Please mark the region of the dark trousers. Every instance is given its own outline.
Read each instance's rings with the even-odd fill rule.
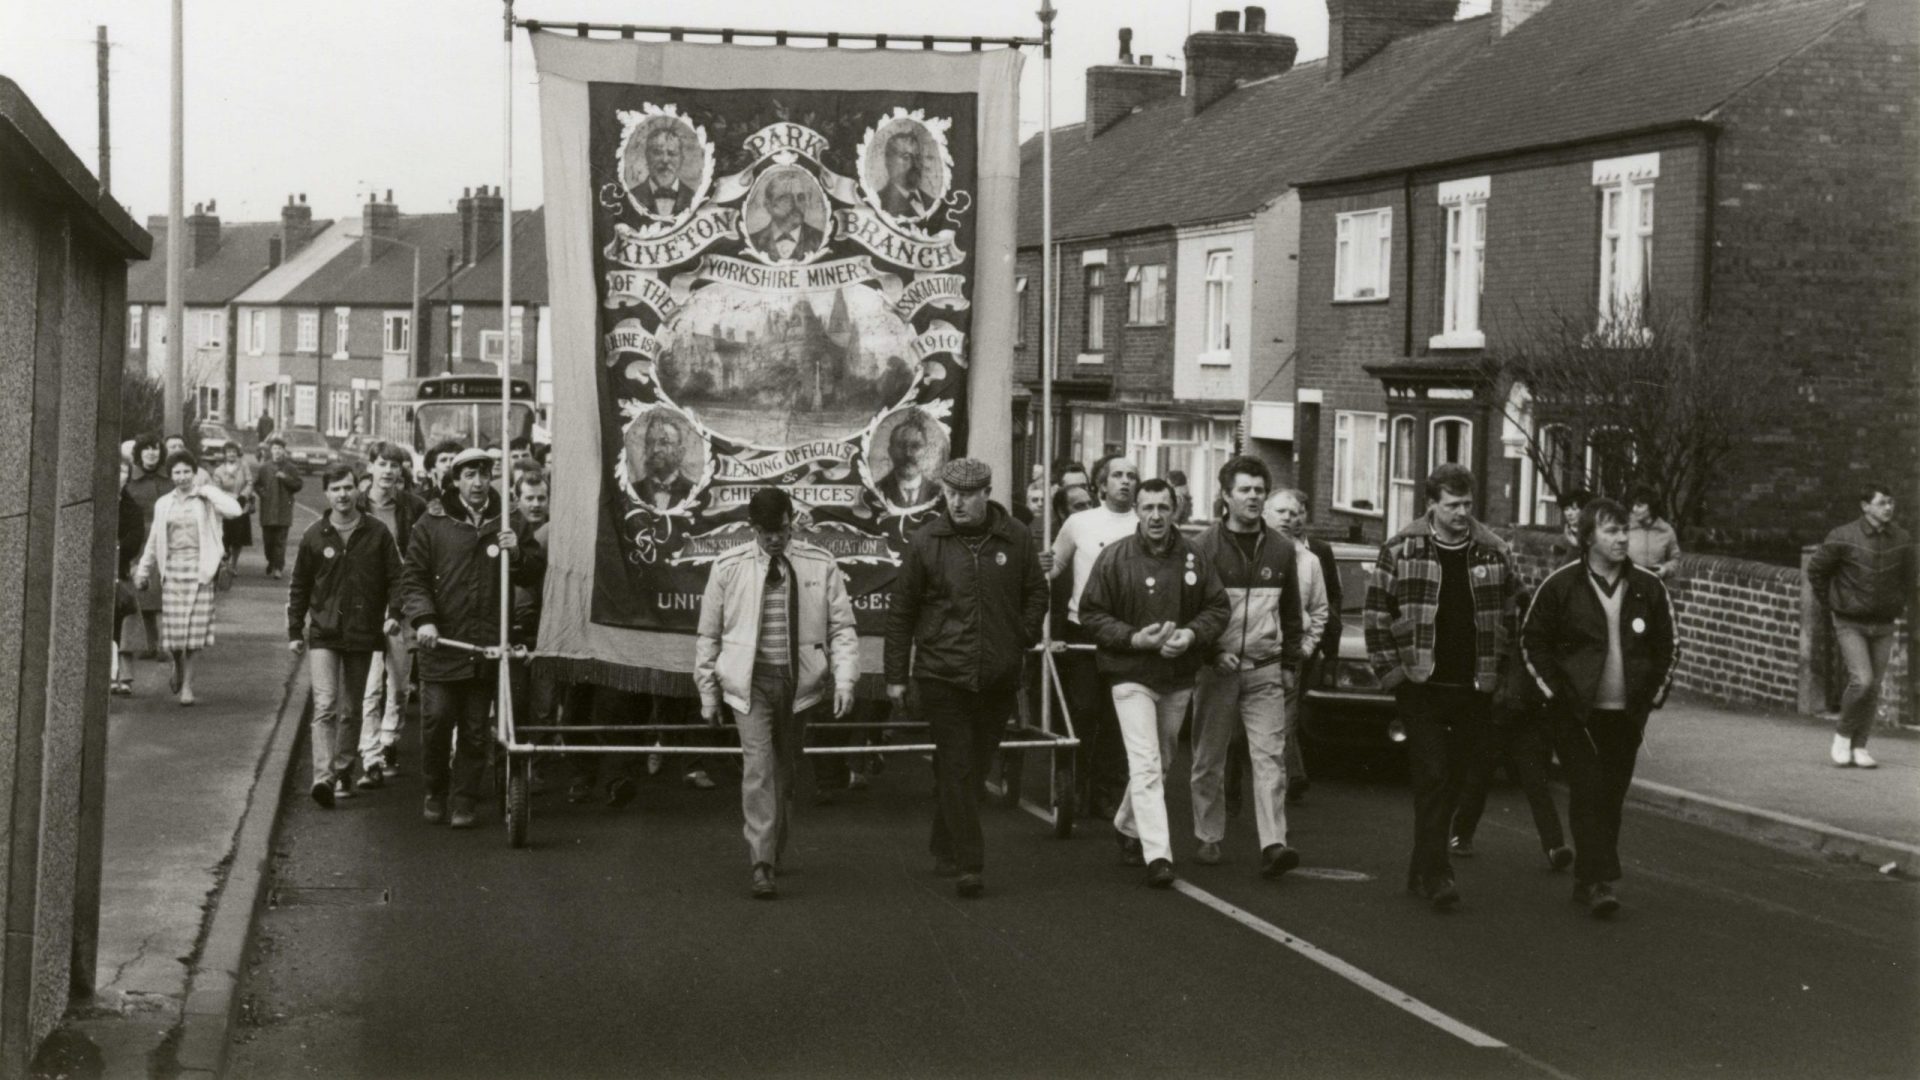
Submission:
[[[935,746],[934,759],[937,798],[929,849],[937,859],[951,860],[962,872],[980,872],[984,862],[984,842],[979,817],[979,804],[983,783],[998,749],[1008,716],[1014,708],[1017,682],[1011,680],[976,692],[934,679],[918,679],[919,702]]]
[[[561,700],[561,725],[566,726],[601,726],[642,723],[646,714],[644,696],[597,686],[583,681],[569,685]],[[588,785],[596,784],[603,775],[609,781],[631,779],[644,752],[614,754],[584,753],[567,755],[573,778]],[[609,733],[583,732],[564,736],[568,746],[590,747],[638,745],[641,740],[637,733]]]
[[[495,676],[490,670],[484,676],[455,681],[424,681],[421,688],[424,752],[423,769],[429,796],[446,799],[450,789],[454,802],[469,809],[476,806],[483,794],[489,724],[495,691]]]
[[[1548,785],[1549,735],[1543,719],[1536,714],[1506,722],[1485,724],[1480,742],[1473,748],[1452,824],[1452,835],[1469,840],[1474,837],[1495,769],[1504,760],[1524,792],[1543,851],[1564,845],[1562,825]]]
[[[1623,805],[1629,789],[1647,717],[1616,710],[1592,710],[1584,724],[1570,717],[1556,717],[1553,729],[1563,775],[1570,789],[1569,822],[1576,850],[1575,881],[1585,884],[1616,881],[1622,876],[1617,852]]]
[[[280,525],[268,525],[262,524],[262,547],[267,570],[271,572],[279,572],[284,570],[285,562],[285,548],[290,526]]]
[[[1076,782],[1089,813],[1099,809],[1109,810],[1127,795],[1130,771],[1108,684],[1099,674],[1093,652],[1073,649],[1055,658],[1070,710],[1074,731],[1082,743],[1076,762]],[[1091,643],[1091,639],[1078,626],[1069,623],[1068,640],[1073,643]]]
[[[1490,696],[1468,688],[1409,683],[1396,688],[1397,710],[1406,732],[1414,805],[1414,844],[1409,870],[1410,877],[1423,880],[1451,876],[1448,845],[1452,817],[1475,747],[1489,721]]]

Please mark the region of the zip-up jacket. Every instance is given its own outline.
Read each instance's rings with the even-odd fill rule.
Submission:
[[[297,467],[291,459],[275,462],[269,457],[257,467],[253,484],[261,527],[290,527],[293,520],[294,494],[302,489],[304,482]]]
[[[977,691],[1019,678],[1025,649],[1039,639],[1049,600],[1046,580],[1039,567],[1038,546],[1027,529],[998,504],[989,503],[985,533],[971,537],[959,533],[946,513],[914,532],[892,587],[885,636],[885,673],[888,684],[904,684],[911,666],[913,674]]]
[[[1231,606],[1209,559],[1176,529],[1164,554],[1155,556],[1140,532],[1108,545],[1094,562],[1079,608],[1081,626],[1097,644],[1096,667],[1111,683],[1136,682],[1161,691],[1187,685],[1226,627]],[[1155,650],[1137,649],[1130,639],[1140,628],[1169,621],[1194,633],[1195,640],[1181,656],[1167,660]]]
[[[722,699],[739,714],[750,708],[769,555],[751,539],[722,553],[712,565],[703,597],[694,649],[694,680],[703,706],[717,706]],[[788,629],[795,658],[793,710],[797,715],[821,701],[831,689],[853,692],[859,677],[859,646],[853,611],[843,575],[832,554],[817,546],[794,539],[784,553],[792,572]]]
[[[1362,618],[1370,664],[1383,687],[1391,689],[1404,681],[1426,683],[1435,663],[1436,619],[1440,601],[1442,569],[1429,516],[1422,516],[1382,546],[1371,574]],[[1517,576],[1507,544],[1479,522],[1470,520],[1468,559],[1476,631],[1474,686],[1480,692],[1491,693],[1498,685],[1501,667],[1514,632]]]
[[[1892,622],[1900,616],[1915,587],[1915,554],[1912,540],[1904,529],[1890,522],[1876,531],[1863,517],[1832,530],[1810,559],[1806,573],[1816,599],[1835,616],[1861,622]]]
[[[490,489],[478,522],[471,518],[456,489],[449,487],[440,498],[428,503],[426,513],[413,524],[401,573],[402,611],[413,628],[433,623],[442,637],[476,645],[497,644],[499,633],[499,551],[500,509],[497,491]],[[460,650],[416,649],[416,668],[422,681],[447,682],[477,677],[485,672],[485,660]],[[545,571],[545,554],[533,537],[516,535],[517,547],[510,559],[510,581],[515,585],[540,580]]]
[[[1535,594],[1522,631],[1522,652],[1529,671],[1548,700],[1548,708],[1583,722],[1596,698],[1609,649],[1608,623],[1585,559],[1562,567],[1546,577]],[[1619,630],[1627,712],[1640,716],[1665,701],[1675,659],[1675,624],[1669,595],[1659,576],[1628,562],[1619,588],[1626,589],[1619,612]]]
[[[1214,645],[1213,655],[1230,654],[1239,658],[1242,671],[1278,662],[1293,666],[1302,658],[1304,640],[1296,546],[1274,530],[1262,525],[1254,535],[1254,548],[1250,559],[1223,521],[1216,522],[1192,541],[1213,568],[1231,606],[1226,626]]]
[[[366,515],[344,540],[328,515],[308,528],[297,550],[291,575],[287,608],[289,640],[304,640],[312,648],[369,653],[386,648],[385,619],[401,617],[400,590],[401,561],[397,546],[384,524]]]

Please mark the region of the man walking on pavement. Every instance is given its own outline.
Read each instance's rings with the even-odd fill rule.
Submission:
[[[1547,699],[1557,752],[1570,790],[1569,819],[1575,850],[1573,900],[1603,919],[1620,908],[1612,883],[1621,877],[1618,849],[1622,812],[1649,712],[1664,702],[1675,656],[1674,625],[1669,596],[1659,576],[1628,561],[1630,513],[1613,499],[1594,498],[1582,510],[1581,533],[1587,557],[1550,573],[1535,593],[1522,634],[1523,657]]]
[[[1093,643],[1080,618],[1081,599],[1095,562],[1106,546],[1135,534],[1139,521],[1134,505],[1138,468],[1122,455],[1109,455],[1096,461],[1092,479],[1102,503],[1070,516],[1061,527],[1041,565],[1050,578],[1070,574],[1071,588],[1066,607],[1066,643],[1084,645]],[[1087,806],[1094,813],[1109,812],[1108,800],[1116,807],[1125,802],[1128,766],[1107,689],[1103,684],[1094,662],[1081,653],[1066,652],[1060,656],[1060,674],[1076,728],[1082,735],[1085,751],[1080,757]]]
[[[718,725],[722,700],[733,710],[742,749],[742,807],[752,867],[751,894],[759,900],[777,897],[775,877],[786,847],[793,785],[803,731],[795,718],[820,702],[830,692],[834,717],[844,717],[851,709],[859,673],[858,638],[845,580],[830,552],[792,537],[793,503],[785,490],[769,487],[756,490],[748,503],[748,519],[755,539],[726,551],[713,564],[703,597],[695,645],[694,678],[701,700],[701,718]]]
[[[1866,748],[1875,720],[1895,634],[1895,626],[1915,589],[1915,552],[1910,534],[1893,522],[1896,505],[1888,487],[1870,482],[1860,491],[1861,518],[1832,530],[1807,563],[1807,578],[1817,604],[1830,614],[1836,643],[1849,677],[1842,697],[1838,725],[1830,750],[1830,758],[1836,766],[1876,767],[1877,763]]]
[[[303,481],[296,466],[289,456],[283,440],[276,436],[268,439],[265,445],[267,457],[257,468],[254,483],[262,536],[262,546],[268,577],[279,579],[284,569],[284,555],[287,537],[293,521],[294,494],[302,489]]]
[[[961,897],[977,897],[983,889],[984,842],[979,820],[979,793],[1016,700],[1026,648],[1040,639],[1049,594],[1039,559],[1040,544],[1007,510],[990,501],[990,466],[969,457],[948,461],[940,476],[945,512],[913,534],[893,585],[887,619],[885,669],[888,696],[897,708],[906,705],[908,671],[917,679],[919,704],[935,745],[934,766],[938,794],[930,843],[938,874],[957,875],[956,890]]]
[[[1395,692],[1397,714],[1406,732],[1414,798],[1415,824],[1407,890],[1426,899],[1436,910],[1447,911],[1460,902],[1448,853],[1450,822],[1473,748],[1479,742],[1514,627],[1516,575],[1507,544],[1472,517],[1473,476],[1465,467],[1449,463],[1436,468],[1424,483],[1428,511],[1381,547],[1371,574],[1363,618],[1370,663],[1382,686]]]
[[[1095,561],[1080,600],[1081,624],[1096,642],[1098,671],[1108,682],[1129,765],[1128,794],[1113,819],[1124,858],[1129,865],[1146,864],[1150,887],[1168,888],[1175,880],[1163,784],[1192,695],[1195,674],[1225,626],[1231,607],[1209,560],[1174,526],[1175,496],[1170,484],[1159,478],[1141,483],[1137,507],[1140,523],[1135,534],[1109,544]]]
[[[1204,559],[1214,567],[1231,608],[1211,663],[1199,670],[1193,718],[1191,792],[1199,863],[1219,863],[1227,816],[1222,796],[1229,747],[1234,728],[1244,728],[1252,765],[1255,810],[1263,877],[1277,878],[1299,864],[1299,855],[1287,844],[1285,744],[1287,739],[1287,693],[1296,681],[1303,643],[1295,546],[1264,523],[1261,510],[1272,478],[1266,464],[1257,458],[1242,456],[1225,463],[1219,478],[1228,514],[1194,541]]]
[[[497,663],[465,651],[439,647],[442,637],[476,646],[498,643],[500,610],[498,557],[508,558],[511,584],[525,584],[544,575],[545,558],[538,544],[520,538],[503,523],[500,497],[491,485],[495,462],[485,450],[463,450],[447,469],[448,486],[413,526],[402,572],[404,614],[415,630],[418,647],[415,658],[421,684],[424,758],[421,766],[428,786],[422,816],[431,823],[466,829],[476,824],[476,808],[483,791],[488,719],[497,694]]]
[[[363,773],[357,785],[363,788],[380,788],[386,778],[396,775],[399,739],[412,672],[413,634],[403,621],[391,627],[383,649],[375,653],[363,701],[364,722],[359,745]],[[412,524],[426,512],[426,501],[403,485],[402,478],[411,464],[410,450],[398,443],[384,442],[375,447],[368,463],[370,484],[362,496],[361,511],[387,527],[404,559],[410,541]],[[397,576],[393,588],[398,596]]]
[[[307,530],[296,553],[287,608],[290,648],[297,654],[308,649],[314,708],[310,733],[313,770],[312,797],[324,809],[354,792],[348,783],[359,744],[365,686],[374,653],[383,648],[398,625],[401,561],[396,543],[384,524],[361,513],[357,479],[351,467],[334,467],[321,478],[330,512]],[[378,783],[381,765],[375,762],[365,772]]]

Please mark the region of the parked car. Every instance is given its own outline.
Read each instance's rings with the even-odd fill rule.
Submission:
[[[222,422],[207,420],[198,423],[195,436],[198,444],[198,454],[203,459],[219,454],[223,454],[226,446],[233,445],[238,446],[242,445],[232,430]]]
[[[343,463],[353,467],[360,472],[364,472],[370,459],[373,448],[378,441],[372,435],[364,433],[354,433],[346,437],[339,448],[339,454]]]
[[[291,427],[279,433],[286,446],[289,456],[303,472],[315,472],[342,463],[342,456],[320,432],[313,428]]]
[[[1365,598],[1377,548],[1362,544],[1336,543],[1331,545],[1340,577],[1343,624],[1338,658],[1330,663],[1318,657],[1305,670],[1301,709],[1301,731],[1305,742],[1315,746],[1360,749],[1388,749],[1405,739],[1396,717],[1394,694],[1381,686],[1369,663],[1362,622]]]

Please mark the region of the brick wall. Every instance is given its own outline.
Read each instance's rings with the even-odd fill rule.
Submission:
[[[1792,709],[1800,704],[1803,679],[1828,677],[1828,672],[1803,670],[1801,570],[1720,556],[1683,554],[1669,591],[1674,605],[1679,648],[1674,678],[1675,686],[1726,702]],[[1914,709],[1907,693],[1910,631],[1903,625],[1883,689],[1880,721],[1883,725],[1914,724]],[[1556,566],[1551,550],[1559,534],[1537,529],[1506,530],[1523,581],[1532,589]],[[1828,661],[1825,649],[1817,647],[1807,663],[1822,665]],[[1824,700],[1815,700],[1814,711],[1824,711]]]

